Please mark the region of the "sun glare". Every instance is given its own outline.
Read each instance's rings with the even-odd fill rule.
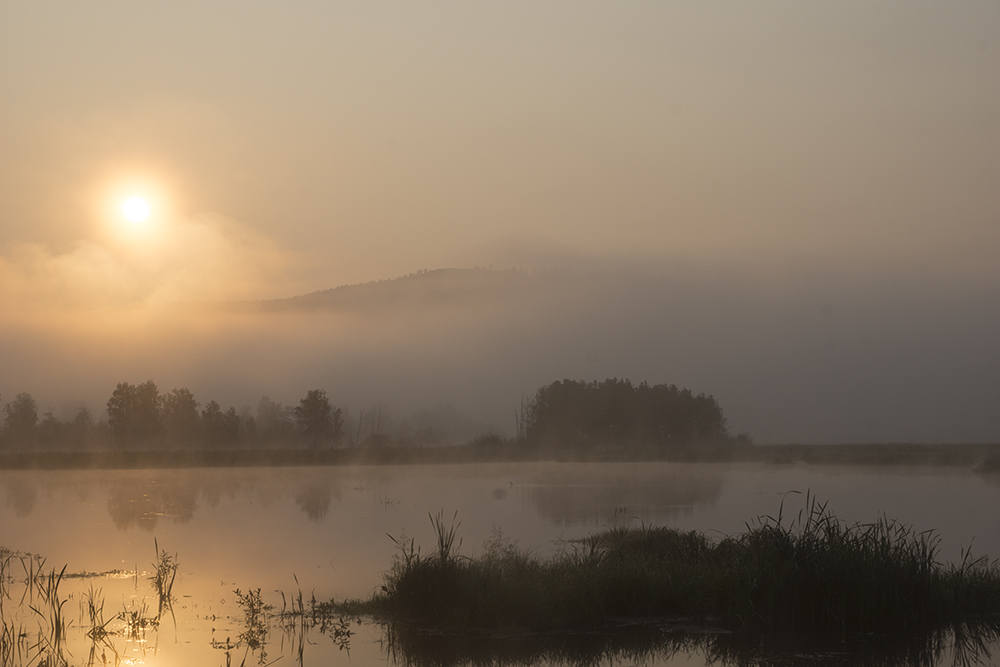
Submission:
[[[110,240],[126,243],[135,247],[136,243],[144,245],[157,242],[173,217],[174,200],[166,181],[155,173],[144,174],[133,169],[105,176],[103,184],[95,188],[94,208],[95,216],[101,223]]]
[[[131,197],[124,201],[121,208],[125,218],[131,222],[136,223],[142,222],[148,218],[150,213],[150,205],[146,200],[140,197]]]

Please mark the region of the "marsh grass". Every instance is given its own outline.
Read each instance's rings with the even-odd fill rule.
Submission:
[[[102,589],[97,589],[91,584],[89,588],[83,595],[81,601],[81,618],[86,619],[87,631],[85,635],[90,641],[88,665],[94,665],[98,663],[98,650],[101,650],[101,662],[107,664],[107,651],[111,651],[115,665],[120,664],[120,655],[112,640],[112,632],[108,627],[115,618],[104,619],[104,598],[102,594]]]
[[[154,549],[158,559],[153,563],[154,571],[149,579],[157,593],[158,601],[157,620],[161,617],[165,609],[174,617],[172,590],[179,565],[176,559],[176,554],[172,556],[166,550],[162,550],[158,547],[158,543],[154,537]]]
[[[2,616],[4,601],[10,597],[10,585],[13,581],[13,577],[11,572],[13,563],[22,556],[17,553],[4,547],[0,547],[0,616]]]
[[[455,543],[454,529],[431,517],[440,544],[437,552],[422,558],[411,542],[386,575],[381,592],[366,601],[344,603],[340,608],[422,627],[468,632],[564,632],[601,630],[635,619],[688,619],[693,623],[775,643],[791,637],[829,641],[868,636],[902,636],[946,630],[969,637],[996,634],[1000,617],[1000,571],[995,563],[968,555],[957,565],[937,561],[939,537],[882,517],[872,523],[847,525],[810,496],[794,521],[786,520],[782,505],[776,517],[764,516],[748,525],[744,533],[715,541],[698,532],[651,526],[614,528],[569,545],[553,558],[542,560],[496,537],[477,558],[461,557],[441,546]]]
[[[81,605],[82,609],[81,617],[87,619],[86,623],[88,628],[86,636],[94,642],[106,642],[111,634],[107,627],[115,618],[104,619],[104,600],[101,589],[95,589],[91,583],[90,588],[83,594]]]
[[[69,624],[63,611],[64,606],[68,600],[61,597],[59,588],[65,574],[66,565],[58,573],[53,569],[46,573],[40,570],[29,577],[30,586],[39,600],[27,606],[40,618],[39,630],[35,644],[29,648],[35,652],[33,660],[37,660],[39,665],[67,665],[64,653]]]
[[[27,642],[28,634],[24,629],[23,624],[7,617],[5,610],[5,602],[11,599],[11,585],[16,582],[13,573],[15,563],[20,563],[26,572],[25,559],[33,558],[29,555],[14,551],[4,547],[0,547],[0,667],[11,667],[24,663],[28,649]]]
[[[150,616],[145,600],[142,600],[139,604],[135,605],[131,608],[125,607],[116,617],[124,623],[124,627],[123,631],[128,641],[137,642],[141,643],[145,641],[146,632],[150,630],[156,630],[159,626],[159,620],[158,616]]]
[[[462,540],[459,538],[457,546],[455,543],[458,528],[461,526],[461,522],[456,523],[457,515],[457,510],[453,516],[450,524],[446,526],[444,522],[443,510],[436,515],[428,515],[430,519],[436,535],[437,551],[438,560],[443,563],[448,562],[451,558],[453,548],[456,552],[461,548]]]
[[[281,651],[285,650],[287,641],[298,664],[304,664],[305,646],[310,643],[307,636],[311,630],[318,629],[320,633],[331,638],[340,650],[349,652],[350,640],[354,633],[352,626],[357,620],[336,609],[329,603],[316,601],[315,594],[306,599],[302,592],[297,576],[293,575],[298,590],[289,594],[279,591],[282,601],[280,610],[265,602],[260,588],[250,589],[245,592],[240,589],[233,590],[236,602],[243,613],[242,630],[234,642],[230,636],[224,641],[212,640],[212,647],[224,652],[227,667],[237,664],[244,667],[253,654],[258,665],[274,664],[268,661],[267,647],[273,627],[280,631]],[[243,650],[242,660],[234,664],[234,653]]]
[[[296,594],[286,596],[282,590],[282,609],[276,613],[284,635],[297,643],[297,652],[301,661],[306,635],[309,630],[318,629],[320,633],[331,638],[340,651],[350,652],[351,639],[354,634],[353,625],[362,623],[359,619],[330,603],[317,601],[314,594],[310,596],[309,605],[306,605],[297,577],[293,575],[297,586]],[[287,605],[290,599],[291,606]]]

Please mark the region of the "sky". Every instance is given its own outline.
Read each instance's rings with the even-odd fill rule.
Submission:
[[[0,16],[0,402],[28,390],[52,407],[79,400],[100,408],[117,379],[186,385],[239,404],[270,385],[290,402],[313,381],[357,405],[385,396],[402,411],[478,397],[462,408],[486,421],[503,422],[523,394],[561,376],[600,380],[597,374],[688,385],[718,396],[734,424],[765,441],[1000,440],[998,322],[1000,223],[1000,7],[996,2],[671,2],[339,3],[179,2],[3,3]],[[441,367],[439,356],[400,333],[383,341],[387,354],[342,344],[357,366],[346,389],[342,363],[328,352],[330,376],[309,376],[295,354],[313,323],[285,324],[169,317],[161,310],[178,301],[276,298],[444,267],[631,272],[655,281],[641,299],[587,329],[620,331],[603,346],[579,341],[557,307],[532,312],[535,322],[469,354],[496,364],[454,361],[432,395],[414,388]],[[234,355],[230,364],[204,362],[235,338],[287,361],[253,377]],[[120,203],[130,195],[148,198],[153,214],[140,226],[123,220]],[[656,345],[665,319],[691,322],[668,356]],[[592,351],[550,365],[526,352],[583,346]],[[818,363],[804,351],[813,340],[842,356]],[[326,324],[337,341],[366,339],[346,324]],[[407,359],[409,381],[379,359]],[[447,316],[427,340],[446,340]],[[813,316],[833,328],[817,335]]]

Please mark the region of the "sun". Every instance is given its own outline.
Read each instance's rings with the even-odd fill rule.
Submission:
[[[139,223],[144,221],[149,217],[151,209],[147,200],[136,196],[127,199],[122,203],[121,208],[123,214],[128,221],[135,223]]]

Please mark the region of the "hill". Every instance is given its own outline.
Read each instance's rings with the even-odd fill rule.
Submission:
[[[449,308],[522,299],[538,294],[538,289],[554,282],[554,274],[530,274],[514,270],[500,271],[476,268],[470,269],[444,268],[422,271],[392,279],[342,286],[287,298],[240,303],[240,308],[249,308],[263,312],[302,311],[335,311],[339,312],[378,311],[382,312],[413,308]]]

